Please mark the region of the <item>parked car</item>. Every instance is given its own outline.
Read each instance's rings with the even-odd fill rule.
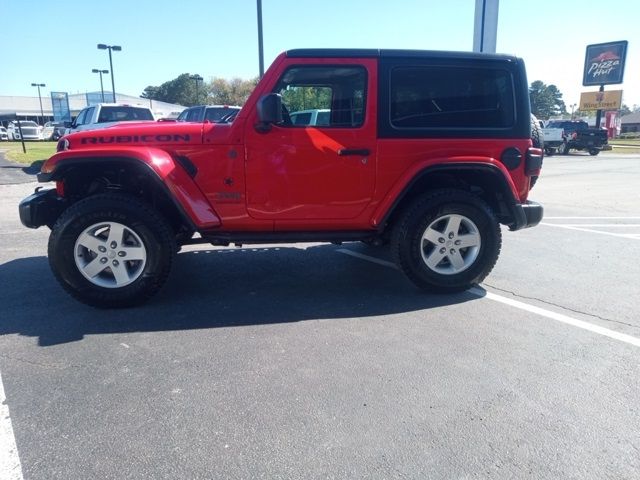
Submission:
[[[186,109],[178,116],[177,121],[182,122],[201,122],[208,121],[212,123],[229,123],[233,120],[241,109],[239,106],[215,105],[203,105],[199,106],[194,106]]]
[[[330,123],[330,109],[310,109],[308,110],[302,110],[290,113],[290,118],[293,125],[308,126],[328,126]]]
[[[155,121],[152,111],[147,107],[135,105],[121,104],[97,104],[87,107],[80,112],[74,121],[67,125],[65,133],[67,134],[79,131],[93,130],[105,128],[120,122],[130,122],[151,121]]]
[[[63,122],[48,122],[44,124],[43,135],[43,140],[51,140],[56,141],[63,136],[64,136],[66,128]]]
[[[8,141],[8,133],[6,128],[1,126],[0,127],[0,141]]]
[[[20,133],[21,131],[25,141],[26,140],[33,141],[42,140],[42,127],[32,121],[20,121],[18,127],[18,121],[14,121],[10,122],[7,130],[8,134],[9,140],[22,140]]]

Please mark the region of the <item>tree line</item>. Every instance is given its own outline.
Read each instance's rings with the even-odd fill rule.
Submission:
[[[209,81],[199,80],[197,84],[192,75],[188,73],[183,73],[176,78],[168,81],[158,86],[147,86],[141,95],[142,98],[155,100],[187,106],[206,104],[233,105],[243,105],[259,81],[258,77],[247,80],[239,78],[226,79],[222,78],[214,78]],[[530,100],[532,113],[540,119],[547,119],[568,114],[563,95],[555,85],[551,84],[547,85],[542,80],[535,80],[529,87]],[[311,108],[326,108],[330,101],[326,97],[327,93],[321,89],[313,89],[309,88],[285,92],[289,104],[296,104],[300,109]],[[640,111],[640,107],[635,105],[631,108],[624,104],[620,111],[621,116]],[[589,113],[577,110],[572,113],[578,116],[583,116]]]
[[[190,73],[183,73],[176,78],[168,81],[158,86],[147,86],[141,94],[143,98],[187,106],[207,104],[228,105],[243,105],[257,84],[259,77],[248,80],[234,78],[229,80],[222,78],[214,78],[209,81],[200,80],[196,81]]]

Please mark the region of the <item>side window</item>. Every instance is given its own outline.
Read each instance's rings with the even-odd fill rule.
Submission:
[[[508,128],[513,126],[515,121],[513,83],[510,73],[505,70],[486,68],[431,66],[405,66],[394,68],[391,72],[390,95],[390,120],[392,127],[397,129],[434,128],[451,128],[462,129],[485,128]]]
[[[296,66],[286,70],[276,85],[273,91],[281,95],[283,104],[283,126],[301,127],[321,125],[328,127],[357,127],[363,125],[367,75],[365,68],[358,66]]]

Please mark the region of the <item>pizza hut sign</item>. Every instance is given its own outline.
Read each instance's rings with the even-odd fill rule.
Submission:
[[[619,41],[601,44],[588,45],[586,51],[583,80],[583,86],[595,85],[618,84],[623,82],[624,67],[628,41]]]

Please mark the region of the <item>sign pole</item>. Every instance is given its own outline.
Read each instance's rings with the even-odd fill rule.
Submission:
[[[599,109],[596,114],[596,128],[600,128],[602,115],[602,111],[603,110]],[[604,92],[604,85],[600,85],[599,92]]]

